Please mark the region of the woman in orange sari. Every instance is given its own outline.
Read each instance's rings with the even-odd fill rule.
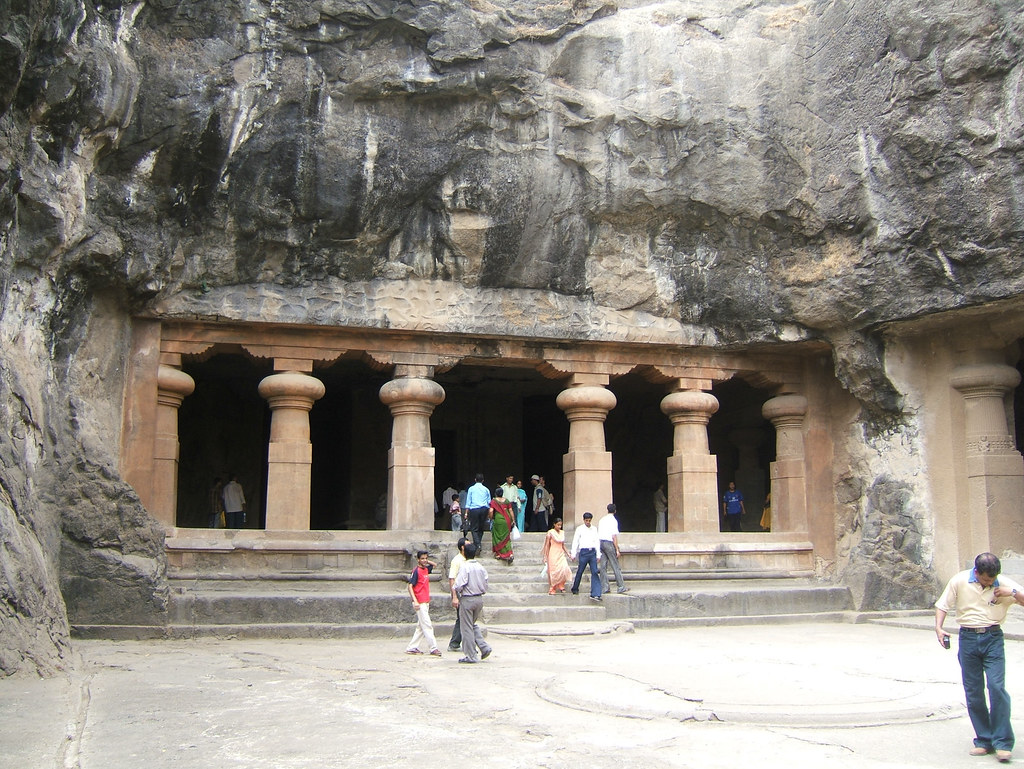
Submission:
[[[564,593],[567,580],[572,576],[568,561],[568,553],[565,547],[565,538],[562,528],[562,521],[559,517],[552,520],[552,529],[547,532],[542,550],[542,555],[546,563],[549,586],[549,595],[554,595],[556,591]]]
[[[511,533],[514,522],[514,509],[512,503],[504,498],[504,490],[499,486],[492,498],[488,515],[491,522],[492,548],[495,557],[512,565],[514,558]]]

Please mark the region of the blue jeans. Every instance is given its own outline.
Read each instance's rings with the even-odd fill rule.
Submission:
[[[1013,750],[1015,739],[1010,720],[1010,698],[1005,688],[1005,663],[1003,631],[997,627],[982,633],[976,633],[964,628],[959,634],[958,653],[969,716],[976,734],[974,746],[1000,750]],[[988,703],[985,695],[986,683],[988,691]]]
[[[577,594],[585,569],[589,564],[591,573],[590,590],[591,597],[598,597],[602,596],[601,582],[598,571],[598,561],[596,548],[581,548],[578,554],[578,559],[579,563],[577,571],[572,587],[572,592]]]

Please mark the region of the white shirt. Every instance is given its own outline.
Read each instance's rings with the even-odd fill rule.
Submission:
[[[613,542],[620,532],[615,514],[608,513],[598,523],[599,540]]]
[[[571,558],[575,559],[581,549],[591,548],[596,550],[600,559],[600,540],[597,527],[593,525],[589,526],[582,524],[575,529],[571,551]]]
[[[233,480],[223,488],[222,496],[226,512],[241,512],[245,504],[245,497],[241,486],[237,481]]]

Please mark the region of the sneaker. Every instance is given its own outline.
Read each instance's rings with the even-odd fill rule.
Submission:
[[[590,600],[598,602],[602,602],[603,598],[600,596],[590,596]]]
[[[452,653],[461,651],[461,647],[457,646],[450,646],[446,648],[448,649],[447,650]]]
[[[617,591],[620,594],[624,594],[629,592],[631,590],[627,587],[625,587]]]
[[[578,595],[579,591],[577,590],[571,590],[572,595]]]
[[[996,750],[996,757],[999,762],[1004,763],[1010,763],[1012,756],[1012,752],[1008,750]]]
[[[969,751],[969,755],[974,756],[982,756],[987,755],[993,752],[993,748],[983,747],[974,747]]]
[[[481,653],[481,659],[486,659],[490,656],[492,652],[492,648],[488,647],[486,650]]]
[[[467,657],[463,657],[458,660],[459,663],[472,664],[476,663],[474,662],[476,661],[470,659]]]
[[[432,656],[441,657],[443,653],[437,648],[435,648],[430,651],[430,655]]]
[[[405,654],[416,655],[422,655],[423,653],[421,650],[417,649],[407,649]]]

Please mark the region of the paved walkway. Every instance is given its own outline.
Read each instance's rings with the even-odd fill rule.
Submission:
[[[573,631],[608,631],[589,635],[490,634],[495,654],[480,665],[460,665],[454,653],[439,659],[404,655],[406,636],[389,640],[283,640],[130,642],[86,641],[75,643],[80,662],[70,675],[52,680],[17,678],[0,681],[0,767],[14,769],[97,769],[355,767],[527,767],[617,769],[626,767],[777,768],[998,767],[993,758],[969,758],[972,732],[964,711],[955,649],[946,652],[935,643],[929,616],[907,619],[907,627],[835,623],[671,628],[628,632],[629,625],[574,626]],[[1007,643],[1009,687],[1024,715],[1024,642]]]

